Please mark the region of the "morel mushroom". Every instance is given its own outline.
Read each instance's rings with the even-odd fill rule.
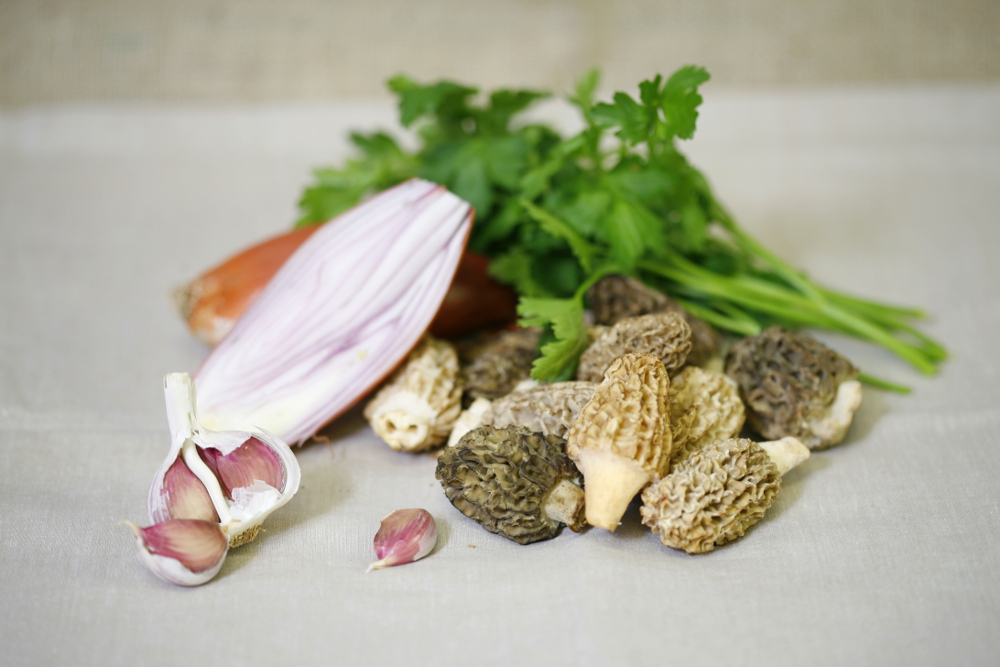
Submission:
[[[677,463],[705,445],[731,438],[739,434],[745,420],[745,409],[739,394],[739,388],[735,381],[724,375],[693,366],[688,366],[671,379],[670,396],[670,421],[673,438],[672,462]]]
[[[464,434],[484,424],[483,414],[489,410],[492,402],[485,398],[477,398],[465,409],[461,412],[455,421],[447,442],[447,446],[454,446]]]
[[[665,471],[670,459],[672,442],[667,403],[669,380],[666,370],[658,358],[648,354],[628,354],[617,359],[606,372],[604,378],[567,433],[567,451],[584,476],[586,499],[586,517],[589,524],[612,531],[616,529],[630,502],[641,489]]]
[[[584,494],[578,483],[579,473],[565,452],[565,440],[557,436],[534,433],[524,427],[514,426],[498,429],[488,426],[482,426],[463,435],[456,445],[445,448],[438,460],[436,476],[442,485],[448,498],[457,509],[490,531],[520,544],[526,544],[555,537],[564,523],[575,532],[581,530]]]
[[[523,391],[516,391],[495,400],[483,414],[482,423],[498,427],[510,425],[523,425],[533,431],[565,437],[570,426],[586,403],[592,398],[598,384],[592,382],[568,381],[540,385]]]
[[[462,374],[466,395],[472,399],[482,398],[493,399],[508,394],[520,382],[529,378],[533,361],[538,355],[538,344],[541,333],[540,329],[528,328],[501,332],[491,337],[484,342],[470,346],[467,351],[462,352]]]
[[[780,489],[781,472],[809,455],[808,449],[799,442],[790,440],[767,444],[788,454],[777,464],[762,445],[747,439],[730,439],[706,446],[679,463],[672,472],[643,491],[642,522],[658,534],[664,545],[692,554],[705,553],[744,535],[747,529],[758,521],[773,503]]]
[[[365,407],[364,415],[375,432],[394,450],[416,452],[438,446],[445,442],[461,410],[461,387],[458,381],[458,356],[451,344],[426,336]]]
[[[718,353],[721,346],[721,337],[711,325],[686,311],[682,306],[663,293],[650,288],[639,280],[623,276],[608,276],[597,282],[587,293],[587,301],[598,324],[612,325],[624,318],[660,312],[674,312],[682,314],[692,330],[692,348],[688,356],[688,363],[694,365],[703,365]]]
[[[648,353],[658,357],[671,376],[684,366],[692,347],[690,326],[679,313],[667,312],[624,318],[611,327],[602,329],[595,339],[581,356],[576,379],[592,382],[600,382],[606,370],[614,359],[628,353]]]
[[[790,332],[776,325],[754,337],[743,339],[733,346],[727,357],[726,373],[739,384],[741,396],[747,408],[747,422],[751,429],[770,440],[788,436],[797,437],[811,449],[822,449],[842,441],[861,402],[862,392],[857,369],[845,358],[807,334]]]

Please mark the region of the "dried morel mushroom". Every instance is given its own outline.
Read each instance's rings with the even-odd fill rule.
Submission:
[[[659,535],[662,543],[676,549],[682,549],[691,554],[704,553],[744,535],[745,531],[760,519],[775,500],[780,488],[780,470],[761,446],[747,439],[731,439],[706,446],[677,465],[673,472],[645,489],[642,495],[644,504],[640,510],[642,522]]]
[[[628,353],[647,353],[658,357],[670,375],[676,374],[684,365],[692,348],[690,327],[681,314],[669,312],[624,318],[611,327],[603,329],[581,356],[577,374],[579,381],[601,382],[605,371],[614,359]]]
[[[672,437],[668,419],[668,404],[669,378],[661,361],[653,355],[628,354],[617,359],[607,371],[604,378],[567,433],[567,451],[584,476],[586,499],[586,516],[588,524],[614,531],[633,497],[652,480],[664,473],[671,456]]]
[[[501,332],[481,343],[471,346],[462,353],[462,375],[465,386],[465,392],[471,399],[482,398],[493,399],[508,394],[520,382],[530,377],[532,363],[538,354],[538,344],[541,332],[539,328],[529,328]]]
[[[676,463],[705,445],[731,438],[739,434],[745,420],[745,411],[736,382],[725,375],[692,366],[688,366],[671,379],[670,396],[670,421],[673,437],[672,461]]]
[[[460,413],[453,426],[452,431],[448,438],[447,446],[454,446],[464,434],[484,424],[483,415],[491,407],[491,401],[484,398],[477,398],[465,409]]]
[[[488,426],[482,426],[463,435],[456,445],[445,448],[438,460],[436,475],[452,504],[461,512],[479,523],[488,530],[521,544],[526,544],[555,537],[563,523],[575,531],[581,530],[584,495],[578,484],[579,473],[565,452],[565,441],[557,436],[534,433],[527,428],[515,426],[498,429]]]
[[[458,358],[452,344],[426,336],[410,354],[404,363],[388,380],[365,407],[364,415],[375,432],[392,448],[401,451],[421,451],[440,445],[445,442],[461,410],[461,387],[458,381]]]
[[[776,325],[753,337],[744,339],[734,344],[727,357],[725,373],[738,382],[741,396],[746,406],[748,426],[765,438],[772,440],[787,436],[797,437],[811,449],[821,449],[842,441],[861,402],[861,384],[857,381],[858,371],[848,360],[807,334],[790,332]]]
[[[718,353],[721,346],[721,337],[711,325],[689,313],[679,304],[666,295],[648,287],[639,280],[623,276],[608,276],[595,284],[587,293],[587,301],[598,324],[612,325],[624,318],[659,312],[676,312],[682,314],[690,326],[692,333],[692,349],[688,356],[688,363],[694,365],[702,365]]]
[[[510,425],[523,425],[533,431],[565,437],[570,426],[586,403],[593,397],[597,384],[592,382],[569,381],[539,385],[533,388],[514,392],[495,400],[483,414],[481,422],[498,428]]]

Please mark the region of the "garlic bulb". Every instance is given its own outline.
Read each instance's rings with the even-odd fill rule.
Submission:
[[[158,576],[179,585],[199,585],[214,576],[225,557],[225,548],[219,551],[218,540],[220,535],[226,548],[238,546],[254,539],[267,516],[290,499],[299,488],[300,468],[288,445],[267,432],[224,431],[216,432],[203,428],[197,419],[193,386],[187,373],[174,373],[165,377],[165,393],[172,445],[166,459],[157,471],[150,487],[147,505],[152,527],[144,529],[133,526],[141,561]]]
[[[173,519],[194,519],[213,520],[221,524],[233,547],[253,540],[266,516],[290,499],[298,489],[300,478],[299,466],[288,445],[267,432],[224,431],[216,432],[200,427],[195,412],[195,397],[190,377],[185,373],[175,373],[165,377],[168,420],[172,436],[171,450],[155,476],[149,492],[148,505],[150,519],[155,523]]]

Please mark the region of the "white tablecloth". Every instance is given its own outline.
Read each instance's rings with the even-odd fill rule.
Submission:
[[[331,440],[298,450],[304,479],[298,496],[269,519],[261,538],[232,552],[216,580],[196,589],[164,584],[139,565],[125,520],[146,524],[146,489],[169,444],[160,382],[166,372],[195,369],[207,350],[188,336],[169,300],[170,290],[239,248],[288,227],[310,168],[344,158],[346,130],[395,125],[389,106],[187,108],[84,106],[0,112],[0,590],[0,662],[7,664],[539,665],[712,664],[775,665],[988,665],[1000,651],[1000,355],[995,344],[1000,318],[1000,87],[895,90],[853,89],[787,92],[705,91],[707,100],[690,154],[743,225],[783,256],[833,287],[928,309],[926,328],[954,352],[937,377],[926,379],[880,349],[840,337],[822,336],[867,371],[913,387],[909,396],[869,389],[846,442],[787,474],[777,503],[744,539],[696,558],[664,547],[640,524],[635,506],[615,534],[594,529],[523,547],[488,533],[452,508],[434,478],[434,457],[391,452],[353,412],[325,431]],[[419,563],[365,574],[380,517],[400,507],[426,507],[439,521],[440,545]]]

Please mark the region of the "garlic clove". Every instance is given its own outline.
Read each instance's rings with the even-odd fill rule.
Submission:
[[[176,519],[196,519],[219,523],[219,516],[215,509],[211,498],[205,487],[181,459],[176,459],[166,471],[162,485],[159,489],[159,499],[167,516]]]
[[[239,432],[225,432],[217,433],[199,429],[192,438],[197,451],[194,455],[214,477],[227,505],[228,520],[224,521],[233,548],[255,539],[266,516],[286,503],[298,490],[301,476],[298,464],[288,445],[271,434],[262,431],[254,434]],[[234,447],[233,443],[241,440],[241,444]]]
[[[435,546],[437,539],[436,523],[430,513],[422,509],[405,509],[392,512],[381,521],[380,528],[374,538],[375,555],[380,559],[369,566],[368,571],[413,562],[427,555]]]
[[[140,560],[153,574],[170,583],[183,586],[196,586],[206,583],[218,573],[228,552],[229,541],[219,524],[208,521],[185,519],[179,519],[159,523],[144,529],[127,521],[135,536]]]
[[[231,499],[235,489],[252,486],[256,482],[262,482],[276,489],[282,488],[284,483],[284,470],[277,453],[256,437],[251,437],[228,454],[223,454],[221,450],[213,448],[199,448],[198,453],[219,480],[227,496]]]

